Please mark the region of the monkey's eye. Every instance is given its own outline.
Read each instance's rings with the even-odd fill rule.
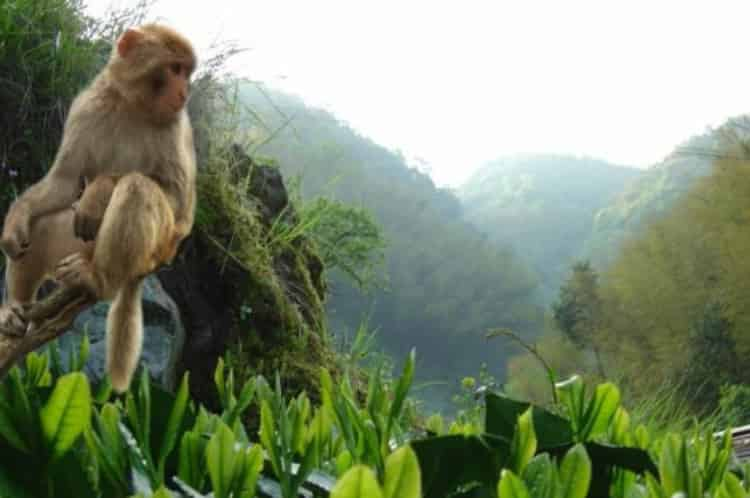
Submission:
[[[172,63],[170,67],[171,71],[176,75],[180,75],[182,71],[182,65],[179,63]]]

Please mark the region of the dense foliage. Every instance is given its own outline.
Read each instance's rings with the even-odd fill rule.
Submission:
[[[402,375],[391,383],[374,371],[364,400],[357,400],[346,377],[336,384],[325,369],[321,369],[322,403],[314,407],[304,393],[290,399],[282,392],[278,378],[273,387],[261,376],[236,386],[233,373],[219,363],[214,378],[221,405],[221,413],[211,413],[189,399],[187,375],[174,396],[150,384],[146,373],[127,395],[113,399],[107,383],[93,389],[81,371],[89,350],[84,341],[79,354],[71,359],[72,373],[63,372],[56,350],[27,356],[23,369],[16,366],[0,385],[0,496],[8,498],[188,497],[195,498],[297,498],[301,492],[306,496],[340,498],[501,497],[578,498],[603,496],[622,497],[669,497],[680,491],[689,496],[748,497],[746,470],[731,467],[732,447],[728,431],[722,438],[708,433],[658,435],[646,425],[632,425],[630,415],[620,404],[620,392],[612,383],[600,384],[589,394],[578,376],[554,387],[559,401],[552,411],[490,392],[484,393],[483,416],[444,428],[441,418],[431,417],[429,434],[414,432],[407,397],[414,373],[414,355],[409,356]],[[248,411],[260,415],[257,432],[244,424]]]
[[[605,207],[597,212],[593,221],[593,228],[586,241],[586,245],[583,255],[591,259],[595,266],[602,267],[612,262],[624,242],[639,234],[645,225],[666,213],[671,209],[676,201],[687,193],[697,180],[711,173],[712,162],[717,150],[721,145],[723,130],[719,128],[691,138],[681,144],[666,158],[645,171],[637,178],[631,182]]]
[[[746,227],[750,210],[750,157],[747,152],[747,121],[741,120],[723,130],[724,141],[710,175],[703,178],[679,200],[669,212],[648,226],[642,236],[633,239],[625,245],[620,255],[603,275],[602,294],[605,320],[599,342],[610,351],[613,361],[636,382],[650,388],[664,381],[680,381],[699,408],[711,409],[717,405],[722,384],[744,384],[750,380],[744,360],[750,348],[746,332],[749,324],[747,315],[749,290],[747,286],[750,268],[741,256],[750,245]]]
[[[692,148],[681,147],[680,154],[693,154],[695,158],[663,165],[647,174],[652,180],[671,178],[668,184],[682,189],[674,192],[659,180],[631,204],[641,221],[631,220],[632,232],[610,264],[599,270],[585,262],[574,265],[552,309],[553,323],[539,344],[554,367],[564,372],[583,369],[596,376],[622,378],[636,397],[656,396],[665,386],[675,386],[693,413],[706,415],[721,407],[733,407],[725,423],[746,423],[749,411],[744,385],[750,380],[745,359],[750,348],[747,336],[747,283],[750,269],[741,256],[750,242],[745,227],[750,206],[750,158],[747,139],[750,127],[746,118],[737,118],[710,135],[691,140]],[[512,375],[532,378],[513,380],[528,395],[539,397],[539,381],[531,380],[541,372],[529,355],[514,359],[508,364]],[[549,347],[553,343],[576,352],[568,360]],[[708,173],[701,169],[710,163]]]

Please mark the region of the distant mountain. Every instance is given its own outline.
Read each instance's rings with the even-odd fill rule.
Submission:
[[[348,280],[337,274],[332,275],[332,295],[329,304],[330,322],[335,330],[354,330],[365,316],[369,317],[369,326],[378,329],[378,342],[398,359],[416,345],[420,362],[418,373],[421,379],[442,380],[450,387],[462,376],[477,374],[481,363],[487,363],[498,379],[504,375],[505,360],[514,348],[502,340],[486,341],[487,328],[508,327],[528,337],[542,328],[543,311],[536,302],[536,279],[534,273],[510,251],[500,248],[464,218],[461,203],[452,191],[436,187],[428,175],[408,166],[403,156],[364,137],[325,110],[314,108],[289,95],[244,85],[239,92],[242,103],[251,109],[246,118],[246,135],[256,147],[254,153],[275,158],[290,185],[297,175],[303,199],[322,195],[367,208],[382,227],[388,243],[385,256],[388,288],[363,295]]]
[[[497,243],[510,247],[536,270],[542,282],[542,299],[548,303],[555,295],[572,262],[581,256],[592,229],[595,213],[604,207],[631,182],[641,175],[642,171],[634,168],[615,165],[596,159],[551,155],[531,155],[504,158],[488,163],[475,173],[457,192],[465,208],[465,217]]]

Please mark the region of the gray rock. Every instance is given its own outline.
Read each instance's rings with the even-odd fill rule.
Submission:
[[[151,275],[145,281],[143,297],[144,339],[140,365],[148,369],[152,378],[159,379],[165,388],[172,389],[175,385],[175,365],[181,353],[185,338],[185,333],[177,306],[164,289],[156,276]],[[63,365],[67,367],[71,353],[77,352],[84,334],[88,334],[90,345],[90,354],[84,370],[92,381],[98,381],[103,377],[105,369],[106,348],[105,329],[109,304],[101,302],[78,316],[71,330],[58,339]]]

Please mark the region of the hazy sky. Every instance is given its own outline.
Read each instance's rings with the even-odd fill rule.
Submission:
[[[161,0],[151,12],[192,38],[199,50],[217,38],[235,40],[250,51],[233,61],[233,72],[298,94],[312,104],[325,107],[378,142],[429,162],[437,183],[458,185],[483,161],[518,153],[552,152],[591,156],[633,166],[647,166],[662,159],[679,142],[750,108],[749,1],[582,0],[448,1],[385,0],[367,1],[206,0],[189,4],[184,0]],[[88,0],[92,13],[102,12],[111,0]]]

